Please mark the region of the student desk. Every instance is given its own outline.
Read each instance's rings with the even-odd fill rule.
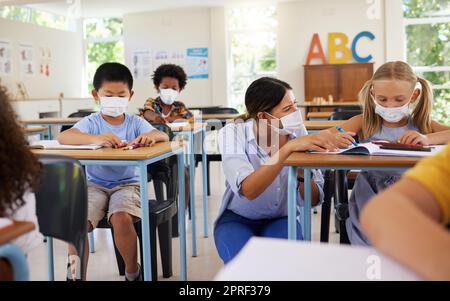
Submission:
[[[30,222],[22,221],[13,221],[12,225],[0,229],[0,257],[8,260],[12,267],[14,274],[14,280],[19,281],[24,281],[28,280],[29,276],[28,266],[27,261],[25,255],[19,247],[11,243],[12,240],[20,236],[33,230],[35,227],[34,223]]]
[[[305,128],[309,131],[318,131],[334,127],[337,125],[341,125],[345,122],[347,122],[344,120],[308,120],[304,121]]]
[[[42,141],[44,134],[44,133],[48,133],[49,128],[47,127],[41,126],[38,126],[34,127],[30,127],[24,128],[24,131],[26,135],[35,135],[39,134]]]
[[[381,281],[411,281],[420,279],[415,273],[371,247],[367,247],[331,244],[309,243],[298,241],[291,241],[269,238],[253,237],[244,247],[238,255],[218,273],[214,280],[219,281]]]
[[[207,171],[205,144],[204,142],[206,135],[206,123],[196,123],[185,126],[177,126],[173,123],[170,127],[175,136],[186,136],[188,140],[189,168],[190,183],[190,204],[192,228],[192,256],[197,257],[196,242],[196,225],[195,202],[195,177],[194,171],[195,167],[195,159],[194,136],[199,133],[201,134],[202,155],[203,195],[203,209],[204,231],[204,238],[208,237],[208,211],[207,188],[207,180],[208,176]]]
[[[43,126],[48,127],[47,135],[47,139],[52,140],[52,127],[57,126],[72,126],[82,119],[80,118],[66,118],[62,119],[56,118],[42,118],[44,119],[28,120],[24,120],[18,121],[22,124],[27,127],[31,125],[38,126]]]
[[[335,113],[333,112],[310,112],[306,115],[306,119],[313,120],[327,120]]]
[[[327,108],[346,107],[361,106],[361,104],[357,101],[337,102],[339,101],[329,102],[325,102],[321,103],[315,102],[309,101],[311,102],[300,102],[297,107],[305,108],[305,114],[307,114],[312,111],[317,110],[318,112],[323,108]]]
[[[231,120],[240,116],[242,114],[235,114],[227,113],[229,114],[222,113],[218,113],[220,114],[204,114],[200,115],[201,119],[201,120],[205,121],[212,120],[219,120],[222,122],[226,122],[226,121],[231,119]]]
[[[80,160],[81,165],[126,166],[138,166],[140,175],[140,187],[141,201],[143,253],[144,280],[151,280],[151,265],[150,232],[148,195],[147,183],[148,181],[147,174],[147,166],[153,163],[175,155],[178,157],[179,197],[179,208],[185,208],[185,188],[184,183],[185,179],[184,172],[184,153],[182,144],[175,142],[161,142],[152,147],[144,147],[132,150],[127,150],[107,148],[103,148],[96,150],[31,150],[35,154],[48,154],[65,156]],[[186,243],[185,220],[184,210],[178,210],[178,216],[180,239],[180,260],[181,272],[180,276],[181,280],[185,281],[187,277],[186,264]]]
[[[304,169],[304,183],[305,187],[304,194],[304,206],[301,212],[302,229],[304,234],[303,236],[305,240],[311,240],[311,180],[311,169],[323,169],[346,170],[356,169],[369,171],[378,170],[388,171],[405,170],[415,165],[421,158],[417,157],[372,156],[358,155],[312,154],[301,152],[295,152],[290,155],[283,164],[289,166],[288,185],[288,238],[292,240],[296,238],[296,229],[295,225],[296,219],[296,205],[297,177],[297,169],[300,168]]]

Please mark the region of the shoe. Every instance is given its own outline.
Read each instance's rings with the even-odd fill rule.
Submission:
[[[77,277],[77,267],[79,258],[75,255],[69,255],[68,258],[67,266],[66,279],[68,281],[82,281],[82,279],[78,278]]]
[[[140,265],[138,262],[138,269],[139,273],[138,277],[135,278],[137,279],[131,280],[129,280],[125,275],[125,281],[143,281],[142,272],[142,270]]]

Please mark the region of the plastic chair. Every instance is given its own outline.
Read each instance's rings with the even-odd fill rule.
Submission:
[[[357,110],[350,110],[348,111],[341,111],[333,113],[334,114],[329,117],[329,120],[347,120],[355,116],[362,114],[362,112]]]
[[[54,280],[53,251],[52,238],[56,238],[72,244],[75,248],[80,258],[80,265],[78,269],[80,280],[83,273],[83,266],[81,263],[85,255],[85,241],[87,233],[87,185],[84,170],[80,163],[74,159],[61,156],[49,155],[39,155],[38,158],[43,167],[43,171],[38,189],[36,192],[36,210],[39,226],[41,233],[47,237],[49,264],[48,262],[49,274],[49,280]]]
[[[355,106],[337,106],[334,111],[336,112],[351,111],[358,111],[362,112],[362,107],[357,105]]]

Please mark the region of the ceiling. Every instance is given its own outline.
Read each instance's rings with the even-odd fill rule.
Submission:
[[[0,0],[0,5],[27,5],[39,9],[59,14],[65,15],[69,13],[83,18],[111,16],[121,16],[125,14],[131,13],[169,9],[187,7],[224,6],[254,4],[263,4],[281,2],[296,1],[294,0],[163,0],[129,0],[125,1],[121,0]]]

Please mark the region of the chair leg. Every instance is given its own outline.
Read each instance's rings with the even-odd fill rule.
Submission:
[[[163,201],[165,200],[164,195],[164,191],[163,182],[159,180],[155,180],[154,178],[153,183],[155,191],[156,199],[158,201]]]
[[[208,173],[207,182],[207,196],[210,196],[211,195],[210,188],[210,162],[211,161],[207,160],[207,175]]]
[[[340,243],[343,244],[350,244],[348,237],[346,229],[345,222],[349,215],[348,208],[348,196],[346,176],[346,171],[339,170],[335,172],[335,186],[336,208],[336,213],[339,221],[339,225]]]
[[[160,246],[161,262],[162,262],[163,278],[169,278],[173,275],[172,270],[172,236],[171,238],[172,226],[170,219],[169,221],[165,222],[158,226],[158,234]]]
[[[333,179],[331,170],[326,170],[324,177],[325,182],[324,187],[324,201],[322,205],[321,216],[321,223],[320,242],[329,242],[329,230],[330,220],[331,204],[331,200],[333,193]]]
[[[152,277],[152,281],[157,281],[158,277],[157,270],[157,250],[156,246],[157,242],[156,235],[156,227],[152,225],[150,225],[150,233],[151,237],[150,241],[151,257],[151,266],[152,272],[151,270]]]
[[[135,230],[138,237],[139,245],[140,260],[141,266],[141,272],[143,276],[144,274],[143,257],[143,252],[142,235],[142,228],[140,220],[139,222],[134,223]]]
[[[110,228],[113,240],[115,254],[119,272],[120,277],[125,275],[125,263],[116,245],[114,235],[114,231],[112,227]]]
[[[92,231],[88,234],[89,238],[89,245],[90,253],[95,253],[95,246],[94,231]]]

